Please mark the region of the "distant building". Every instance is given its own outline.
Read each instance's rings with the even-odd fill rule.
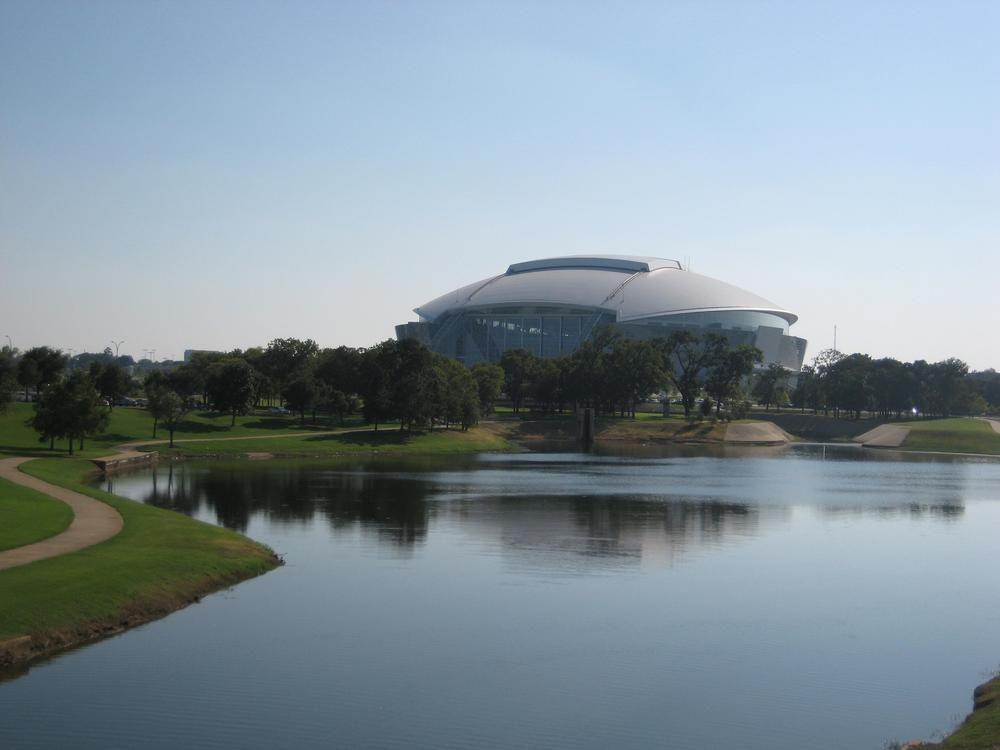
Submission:
[[[733,345],[750,343],[764,352],[764,364],[777,363],[796,372],[802,367],[807,342],[788,333],[798,316],[756,295],[726,283],[682,269],[678,261],[657,258],[609,255],[559,257],[512,264],[503,274],[465,286],[414,309],[421,319],[396,326],[397,339],[416,338],[432,349],[470,365],[480,362],[497,362],[507,349],[524,348],[539,356],[549,358],[571,354],[602,325],[612,325],[632,340],[665,337],[675,330],[723,333]]]

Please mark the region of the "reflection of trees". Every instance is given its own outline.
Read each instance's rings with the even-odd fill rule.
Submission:
[[[718,546],[724,538],[732,536],[747,537],[757,535],[762,518],[786,517],[789,509],[781,507],[763,508],[737,503],[663,495],[659,496],[589,496],[569,498],[560,496],[530,496],[484,499],[476,502],[477,518],[470,518],[468,522],[491,526],[499,535],[504,548],[517,550],[522,562],[533,558],[538,565],[564,564],[567,554],[602,560],[602,565],[633,564],[646,557],[671,559],[686,546]]]
[[[428,523],[427,488],[425,483],[390,475],[320,471],[313,467],[272,464],[265,467],[249,464],[239,464],[228,467],[201,467],[195,464],[175,466],[171,464],[154,472],[149,488],[141,498],[146,503],[191,515],[207,510],[214,513],[217,523],[231,529],[245,531],[252,517],[260,516],[278,524],[309,524],[318,512],[325,516],[336,530],[357,525],[376,532],[380,538],[398,545],[411,545],[426,539]],[[109,491],[114,491],[114,485],[109,482]]]
[[[822,512],[827,516],[832,517],[869,516],[873,515],[888,519],[906,516],[914,520],[927,518],[945,521],[955,521],[964,515],[965,508],[960,498],[942,500],[940,503],[924,504],[911,502],[894,505],[866,506],[822,506]]]
[[[363,529],[375,532],[380,539],[401,546],[410,546],[424,541],[427,535],[430,515],[427,498],[431,491],[426,482],[410,479],[361,473],[329,476],[333,491],[321,508],[333,529],[342,530],[359,525]]]
[[[519,469],[480,471],[473,466],[342,463],[338,465],[276,462],[205,465],[196,463],[160,466],[150,483],[132,481],[133,498],[192,515],[213,515],[219,525],[245,532],[254,517],[279,525],[309,525],[322,516],[336,533],[357,533],[405,550],[425,542],[433,519],[440,516],[454,518],[464,531],[513,554],[510,559],[535,568],[588,570],[596,566],[632,565],[641,560],[672,560],[683,551],[714,548],[760,534],[763,527],[788,520],[798,492],[823,515],[929,518],[948,521],[962,517],[964,476],[915,471],[902,473],[891,483],[880,483],[877,496],[866,485],[872,471],[855,471],[839,482],[840,473],[795,486],[790,474],[775,476],[786,483],[774,491],[780,499],[760,504],[741,500],[772,479],[752,472],[757,463],[741,467],[740,483],[718,481],[694,471],[677,471],[636,488],[636,494],[615,494],[623,489],[608,479],[604,467],[589,476],[586,467],[571,472],[532,465]],[[644,465],[615,465],[616,472],[644,471]],[[569,494],[577,487],[595,494]],[[688,494],[711,488],[712,495]],[[670,478],[677,492],[659,492],[670,487]],[[543,487],[542,494],[526,494]]]

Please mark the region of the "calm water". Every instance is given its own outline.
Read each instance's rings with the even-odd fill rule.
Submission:
[[[803,447],[785,453],[651,458],[520,455],[419,462],[185,464],[113,479],[112,491],[245,532],[287,556],[288,566],[121,636],[69,653],[0,686],[0,747],[649,748],[800,750],[881,748],[887,739],[920,737],[948,729],[971,708],[971,688],[1000,663],[1000,584],[994,564],[1000,517],[1000,463],[904,460],[891,454]]]

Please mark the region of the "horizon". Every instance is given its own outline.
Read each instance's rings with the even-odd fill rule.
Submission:
[[[246,349],[279,337],[312,338],[321,346],[365,346],[387,338],[424,302],[532,258],[602,253],[678,258],[694,271],[748,290],[800,316],[791,333],[808,340],[806,363],[837,340],[838,350],[906,360],[960,358],[976,370],[1000,367],[1000,345],[980,325],[992,319],[995,280],[1000,272],[1000,147],[996,140],[1000,102],[986,95],[1000,75],[996,33],[1000,7],[985,3],[946,8],[932,3],[629,5],[613,11],[596,4],[472,5],[174,4],[38,2],[0,6],[0,162],[8,178],[0,182],[0,343],[99,352],[115,340],[137,361],[146,350],[181,360],[184,349]]]

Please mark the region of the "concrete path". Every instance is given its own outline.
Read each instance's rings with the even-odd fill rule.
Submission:
[[[74,512],[74,519],[66,530],[45,540],[6,551],[0,552],[0,571],[5,569],[72,552],[103,542],[119,533],[123,527],[123,521],[119,513],[107,504],[73,491],[48,483],[19,471],[17,466],[31,459],[22,457],[0,459],[0,477],[20,485],[42,493],[68,504]]]
[[[118,512],[106,504],[82,494],[48,483],[19,471],[17,466],[32,459],[27,457],[0,458],[0,477],[42,493],[68,504],[74,512],[74,519],[66,530],[45,540],[13,549],[0,552],[0,570],[14,567],[79,550],[102,542],[118,534],[123,527],[123,520]],[[177,439],[174,443],[187,442],[242,441],[269,438],[299,437],[305,434],[312,436],[323,436],[364,430],[368,428],[291,433],[281,435],[197,438]],[[135,450],[139,446],[169,444],[168,439],[134,441],[117,446],[115,454],[99,459],[95,462],[147,457],[147,453]],[[269,454],[255,453],[253,457],[259,459]]]
[[[1000,420],[988,418],[982,418],[989,423],[995,432],[1000,433]]]
[[[370,426],[351,428],[344,428],[333,430],[315,431],[277,434],[232,436],[228,437],[221,436],[202,438],[178,438],[174,440],[175,445],[180,444],[207,442],[218,442],[268,440],[274,438],[283,438],[306,437],[335,435],[356,432],[371,431]],[[105,460],[135,455],[143,455],[143,452],[135,450],[138,446],[169,445],[169,439],[136,440],[116,446],[114,455],[94,460]]]
[[[860,443],[866,447],[900,447],[910,432],[910,428],[902,425],[884,424],[854,438],[854,442]]]
[[[765,444],[776,444],[790,442],[788,434],[772,422],[761,422],[728,424],[724,439],[726,443]]]

